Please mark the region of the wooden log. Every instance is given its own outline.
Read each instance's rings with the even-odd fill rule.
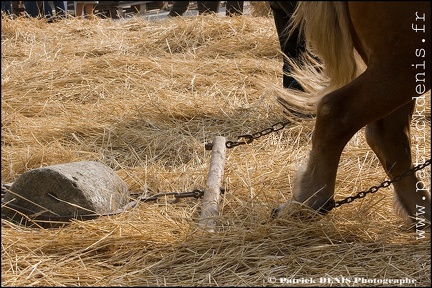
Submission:
[[[226,153],[226,141],[225,137],[219,136],[215,136],[213,140],[212,152],[211,156],[208,176],[206,184],[206,188],[204,191],[202,207],[199,224],[201,227],[206,229],[210,232],[214,232],[214,228],[217,224],[217,219],[219,215],[219,206],[221,190],[221,183],[223,175]]]

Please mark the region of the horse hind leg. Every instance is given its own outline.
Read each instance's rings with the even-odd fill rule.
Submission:
[[[379,159],[387,174],[391,179],[404,173],[412,167],[410,135],[410,126],[411,118],[415,105],[415,101],[411,101],[386,117],[367,125],[366,130],[366,138],[367,142]],[[396,212],[411,224],[416,224],[417,228],[425,228],[430,225],[431,199],[423,184],[413,173],[392,184],[395,192],[394,202]]]

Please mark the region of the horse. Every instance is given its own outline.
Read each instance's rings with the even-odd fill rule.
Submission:
[[[388,177],[392,178],[405,172],[413,167],[413,160],[411,155],[410,128],[416,100],[430,90],[431,82],[431,37],[430,2],[401,1],[397,2],[332,2],[328,1],[318,2],[300,1],[291,18],[290,31],[298,27],[305,39],[308,53],[321,61],[328,82],[320,93],[304,102],[315,109],[316,114],[311,149],[306,160],[294,175],[292,198],[275,210],[277,218],[293,211],[296,203],[325,214],[334,207],[334,194],[336,177],[342,151],[350,139],[361,129],[365,127],[366,142],[377,156]],[[392,183],[396,213],[404,218],[412,228],[420,215],[430,226],[431,199],[429,191],[414,173]],[[290,109],[295,104],[290,95],[281,95],[278,100],[286,111]],[[293,75],[303,84],[306,80],[294,69]],[[298,61],[298,68],[311,66]]]

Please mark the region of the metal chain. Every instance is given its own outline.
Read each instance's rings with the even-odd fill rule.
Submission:
[[[354,196],[350,196],[344,199],[339,201],[333,202],[333,207],[328,207],[331,209],[330,210],[334,207],[338,207],[344,204],[350,203],[357,199],[364,198],[367,194],[371,194],[376,193],[379,189],[389,187],[391,184],[399,181],[405,177],[414,173],[422,169],[423,169],[431,164],[431,159],[429,159],[423,163],[416,166],[408,170],[404,173],[400,175],[395,176],[393,179],[384,181],[379,185],[377,186],[373,186],[367,190],[359,192]]]
[[[160,198],[170,196],[174,196],[174,201],[171,203],[176,203],[182,198],[187,198],[192,197],[197,199],[202,197],[204,195],[204,191],[196,189],[192,190],[194,191],[186,192],[171,192],[156,194],[151,196],[147,196],[145,197],[139,196],[136,201],[139,202],[148,202],[152,201],[157,202]],[[134,195],[139,195],[137,194],[131,194]]]
[[[281,121],[274,124],[270,127],[264,129],[260,131],[256,132],[252,134],[247,134],[238,136],[237,138],[243,140],[237,141],[226,141],[226,144],[225,144],[227,148],[232,148],[240,145],[249,144],[253,142],[253,140],[257,139],[270,133],[278,131],[284,128],[290,123],[292,122],[288,121]],[[207,150],[211,150],[213,145],[213,143],[206,143],[205,145],[205,149]]]

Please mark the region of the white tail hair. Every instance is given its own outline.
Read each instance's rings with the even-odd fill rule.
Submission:
[[[350,82],[359,75],[364,65],[354,47],[351,35],[348,14],[347,3],[339,1],[319,1],[315,2],[303,1],[299,1],[295,11],[291,18],[291,23],[289,29],[285,32],[291,34],[298,27],[300,36],[304,36],[307,51],[298,59],[287,59],[291,63],[292,69],[290,75],[297,79],[302,85],[310,96],[308,101],[304,103],[302,108],[313,110],[317,100],[322,96],[343,86]],[[300,96],[298,92],[288,91],[289,95],[283,96],[283,101],[289,106],[291,104],[298,107],[299,97],[304,97],[304,93]],[[314,60],[318,56],[320,63]]]

